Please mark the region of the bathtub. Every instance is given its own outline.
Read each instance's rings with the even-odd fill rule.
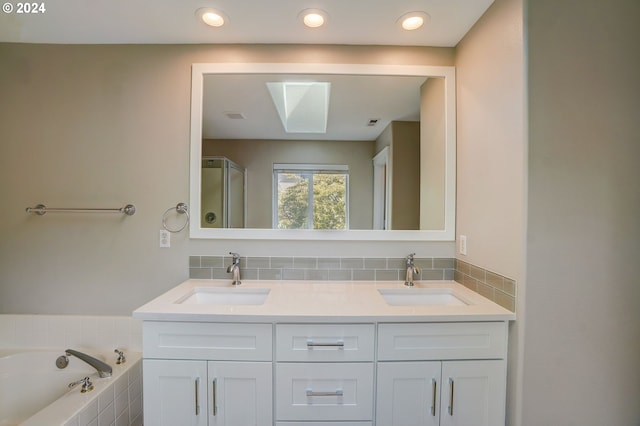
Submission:
[[[79,348],[72,348],[107,362],[114,370],[111,378],[99,378],[96,370],[77,358],[69,356],[69,365],[64,369],[58,369],[55,364],[57,358],[64,354],[64,350],[1,350],[0,355],[0,426],[85,426],[101,424],[122,426],[135,425],[142,425],[142,400],[141,353],[124,351],[128,361],[116,366],[116,353]],[[95,389],[82,394],[80,385],[70,389],[68,384],[89,376]]]

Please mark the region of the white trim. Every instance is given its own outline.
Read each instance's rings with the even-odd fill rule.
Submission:
[[[308,164],[286,163],[273,163],[273,171],[280,171],[278,172],[287,171],[311,171],[320,172],[327,171],[349,172],[349,165],[329,164]]]
[[[373,230],[386,230],[388,227],[390,212],[390,199],[389,199],[391,184],[391,176],[390,151],[386,145],[379,153],[375,155],[372,161],[374,170],[373,223]]]

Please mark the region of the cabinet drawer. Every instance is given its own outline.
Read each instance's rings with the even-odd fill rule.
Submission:
[[[483,323],[420,323],[398,324],[379,324],[378,329],[378,360],[445,360],[468,359],[502,359],[506,357],[507,341],[507,322],[485,322]]]
[[[279,363],[276,367],[276,412],[277,420],[284,421],[290,420],[307,421],[337,421],[372,420],[373,402],[373,363]]]
[[[246,361],[272,361],[272,326],[268,324],[255,324],[168,322],[160,322],[144,321],[143,326],[143,358],[223,360]]]
[[[276,359],[280,361],[321,362],[364,361],[374,361],[374,339],[375,331],[373,324],[278,324],[276,328]]]

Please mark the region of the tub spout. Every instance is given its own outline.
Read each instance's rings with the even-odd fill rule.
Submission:
[[[74,356],[85,362],[97,370],[98,373],[101,378],[111,377],[112,373],[112,367],[102,361],[81,352],[76,351],[68,348],[65,352],[67,356]]]

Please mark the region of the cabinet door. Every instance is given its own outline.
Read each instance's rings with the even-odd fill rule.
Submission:
[[[439,410],[440,406],[440,392],[441,362],[437,361],[429,362],[378,362],[376,424],[388,426],[438,426],[441,414]]]
[[[273,421],[272,410],[272,362],[226,362],[210,361],[208,364],[209,426],[271,426]]]
[[[143,360],[143,369],[144,418],[145,424],[156,426],[207,426],[207,390],[206,386],[207,366],[205,361],[151,360]]]
[[[505,424],[505,382],[506,376],[504,360],[483,360],[481,361],[455,361],[443,362],[442,373],[441,426],[493,426]]]

